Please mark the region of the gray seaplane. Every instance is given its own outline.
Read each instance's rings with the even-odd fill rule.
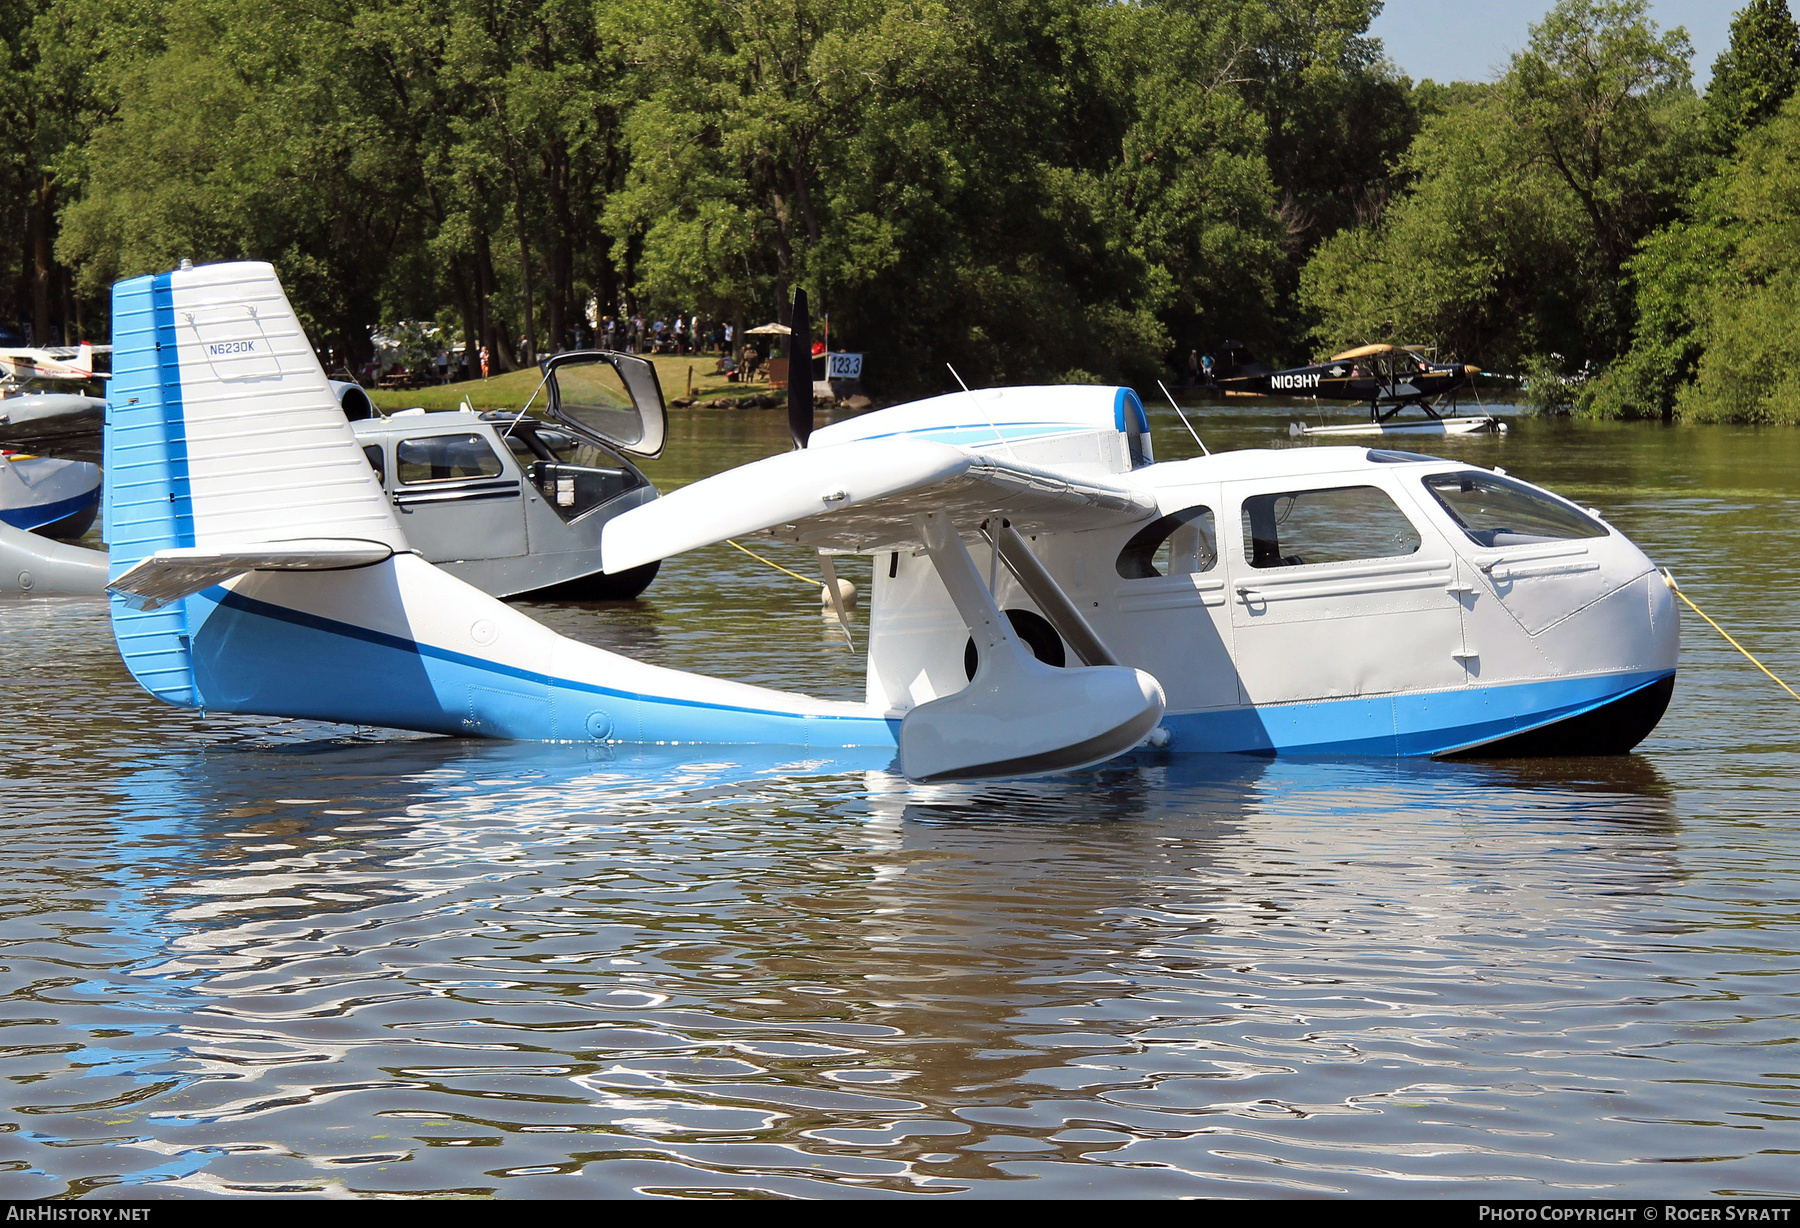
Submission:
[[[549,421],[520,412],[431,411],[412,409],[382,416],[360,385],[334,382],[331,386],[369,464],[378,476],[413,551],[491,597],[557,600],[630,600],[641,594],[658,573],[659,561],[608,574],[604,569],[600,534],[610,519],[658,498],[656,487],[626,456],[653,458],[661,453],[666,433],[666,411],[655,368],[645,357],[603,351],[580,351],[554,355],[540,363]],[[99,595],[107,583],[107,554],[0,527],[0,591],[50,595]]]
[[[412,548],[440,567],[492,596],[579,600],[625,600],[637,597],[655,577],[659,563],[607,575],[601,557],[601,530],[611,518],[658,498],[657,490],[626,456],[653,458],[661,453],[666,433],[666,410],[654,366],[647,358],[607,351],[574,351],[548,357],[540,364],[550,423],[519,413],[405,410],[388,416],[378,415],[364,390],[353,384],[333,385],[366,457],[381,479]]]

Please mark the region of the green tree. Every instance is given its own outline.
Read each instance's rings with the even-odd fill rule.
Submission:
[[[1546,165],[1580,206],[1597,259],[1591,292],[1583,305],[1581,357],[1605,361],[1624,348],[1631,328],[1629,286],[1619,274],[1641,238],[1674,215],[1696,165],[1701,131],[1688,66],[1692,50],[1681,27],[1661,34],[1647,16],[1647,0],[1561,0],[1531,32],[1529,48],[1514,56],[1503,93],[1524,152]]]
[[[1103,9],[1077,0],[1046,6],[991,0],[950,11],[931,0],[892,5],[865,0],[754,0],[731,9],[676,0],[646,7],[633,53],[646,77],[627,125],[633,169],[608,216],[622,259],[635,259],[641,288],[656,301],[744,319],[785,312],[793,284],[809,286],[816,314],[830,313],[834,337],[880,352],[869,378],[894,387],[942,386],[946,359],[972,380],[1024,379],[1079,368],[1112,374],[1157,369],[1165,343],[1148,264],[1132,243],[1106,172],[1117,162],[1120,125],[1095,60]]]
[[[1746,131],[1770,119],[1800,83],[1800,28],[1794,21],[1784,0],[1752,0],[1733,17],[1727,49],[1716,59],[1705,99],[1715,128],[1726,145],[1734,144]]]
[[[1101,11],[1102,96],[1119,119],[1118,149],[1101,151],[1094,164],[1105,167],[1110,206],[1124,241],[1146,264],[1159,318],[1182,354],[1235,335],[1265,348],[1281,338],[1279,296],[1287,235],[1280,213],[1282,197],[1267,160],[1268,120],[1242,93],[1260,67],[1252,61],[1239,13],[1145,6]]]
[[[316,4],[295,0],[170,0],[157,45],[118,70],[116,116],[86,141],[84,194],[63,209],[58,253],[79,270],[82,289],[98,297],[118,277],[173,267],[179,260],[268,259],[274,263],[314,340],[348,358],[368,355],[368,326],[385,315],[428,314],[433,285],[405,285],[406,253],[420,249],[429,235],[431,187],[423,178],[427,148],[446,110],[434,88],[443,43],[431,0],[345,0]]]
[[[0,254],[0,320],[25,320],[39,345],[87,333],[83,299],[70,266],[56,256],[60,212],[82,189],[87,139],[108,120],[116,104],[115,80],[120,66],[156,44],[160,4],[155,0],[6,0],[0,7],[0,233],[19,238],[18,246]]]
[[[1738,235],[1714,208],[1701,208],[1693,218],[1679,220],[1649,237],[1627,267],[1634,286],[1636,320],[1631,348],[1584,390],[1579,407],[1597,417],[1672,419],[1680,389],[1690,382],[1705,345],[1696,329],[1707,314],[1714,290],[1728,274]]]
[[[621,285],[609,242],[597,223],[610,195],[624,182],[623,119],[627,107],[625,51],[616,30],[623,16],[619,7],[590,0],[446,0],[451,14],[443,75],[445,96],[454,100],[448,145],[432,179],[444,202],[445,219],[433,247],[465,323],[465,340],[487,344],[506,368],[514,337],[524,335],[528,352],[569,346],[591,298],[607,313],[618,310]]]
[[[1679,388],[1674,413],[1684,420],[1800,424],[1800,99],[1790,99],[1774,118],[1745,136],[1738,158],[1719,176],[1715,224],[1726,236],[1719,246],[1730,254],[1712,283],[1696,332],[1700,350],[1693,382]]]
[[[1635,282],[1638,323],[1631,350],[1597,382],[1583,400],[1587,411],[1605,417],[1800,423],[1800,270],[1800,99],[1791,99],[1768,121],[1744,134],[1737,153],[1693,194],[1690,215],[1650,237],[1630,266]]]
[[[1300,300],[1318,314],[1317,339],[1331,345],[1353,341],[1432,341],[1447,350],[1497,366],[1556,353],[1569,368],[1612,360],[1629,343],[1634,299],[1624,267],[1644,237],[1677,214],[1687,189],[1706,169],[1700,107],[1687,76],[1687,38],[1679,28],[1662,34],[1647,17],[1644,0],[1563,0],[1532,28],[1531,41],[1496,87],[1434,99],[1443,111],[1428,118],[1401,166],[1413,184],[1372,227],[1324,243],[1302,276]]]
[[[1493,88],[1430,118],[1400,166],[1415,185],[1392,203],[1375,225],[1344,231],[1325,242],[1301,274],[1301,300],[1319,314],[1314,337],[1331,351],[1371,342],[1429,344],[1441,351],[1506,366],[1537,350],[1566,349],[1580,310],[1571,302],[1590,264],[1575,204],[1538,163],[1519,148],[1502,92]]]
[[[1419,130],[1420,116],[1407,81],[1399,75],[1367,30],[1382,7],[1381,0],[1254,0],[1250,3],[1207,6],[1206,23],[1232,29],[1248,68],[1241,88],[1247,104],[1263,117],[1267,133],[1264,150],[1281,224],[1282,263],[1278,266],[1276,293],[1282,309],[1270,350],[1289,350],[1298,322],[1291,305],[1301,268],[1319,244],[1344,229],[1374,219],[1404,181],[1398,165]]]

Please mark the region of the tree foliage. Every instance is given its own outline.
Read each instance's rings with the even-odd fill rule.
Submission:
[[[1731,44],[1722,56],[1707,100],[1711,111],[1731,118],[1737,150],[1691,190],[1682,217],[1648,237],[1628,266],[1634,297],[1635,328],[1630,349],[1584,393],[1583,409],[1604,417],[1800,423],[1800,312],[1795,308],[1800,249],[1800,103],[1792,99],[1764,116],[1766,100],[1793,86],[1783,55],[1769,53],[1792,44],[1794,26],[1784,6],[1755,0],[1733,23]]]
[[[1770,119],[1800,83],[1800,31],[1783,0],[1752,0],[1733,17],[1728,46],[1715,62],[1706,101],[1718,134],[1728,143],[1734,143],[1742,134]]]
[[[870,383],[888,393],[944,387],[947,361],[972,380],[1147,379],[1232,336],[1279,362],[1366,341],[1425,344],[1496,369],[1603,372],[1580,387],[1578,409],[1604,415],[1788,420],[1797,244],[1789,241],[1800,34],[1782,0],[1747,0],[1703,100],[1692,89],[1685,32],[1657,28],[1643,0],[1559,0],[1495,83],[1413,84],[1398,76],[1368,32],[1375,0],[448,0],[0,0],[0,325],[23,324],[42,340],[104,335],[105,292],[113,279],[193,261],[257,257],[275,263],[314,339],[346,363],[368,356],[376,321],[431,323],[491,352],[498,365],[581,340],[589,315],[691,312],[744,326],[784,318],[793,288],[805,285],[837,345],[870,351]]]
[[[1628,345],[1633,317],[1631,291],[1624,267],[1644,237],[1676,216],[1703,149],[1700,105],[1688,78],[1689,45],[1682,30],[1658,32],[1643,0],[1563,0],[1532,28],[1530,41],[1497,85],[1445,96],[1402,161],[1413,185],[1371,226],[1341,232],[1323,245],[1302,275],[1301,298],[1320,318],[1315,335],[1328,345],[1373,341],[1425,342],[1491,364],[1522,364],[1528,357],[1558,354],[1574,364],[1607,362]]]
[[[508,363],[511,352],[570,345],[588,313],[694,311],[747,324],[780,315],[795,284],[809,287],[840,341],[872,351],[871,376],[893,388],[942,385],[946,360],[979,379],[1151,375],[1176,355],[1237,335],[1276,353],[1295,350],[1297,270],[1321,240],[1379,208],[1418,122],[1410,93],[1366,34],[1375,0],[1047,0],[894,0],[0,0],[7,18],[0,96],[0,166],[23,243],[0,271],[0,318],[37,313],[99,333],[110,281],[189,259],[263,258],[275,262],[314,338],[348,360],[365,355],[375,320],[434,319]]]

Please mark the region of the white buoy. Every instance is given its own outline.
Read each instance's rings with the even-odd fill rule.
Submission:
[[[842,603],[846,609],[855,608],[857,604],[858,592],[854,584],[844,578],[838,578],[837,584]],[[821,585],[820,594],[821,604],[825,613],[831,613],[831,595],[828,587]]]

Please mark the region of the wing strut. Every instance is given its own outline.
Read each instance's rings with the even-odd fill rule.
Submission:
[[[1088,621],[1031,551],[1023,537],[1006,521],[1002,519],[997,530],[990,525],[988,532],[997,544],[1001,558],[1021,586],[1086,666],[1116,666],[1121,664],[1100,639]]]
[[[829,604],[845,637],[850,650],[854,653],[854,642],[851,634],[847,612],[832,557],[821,548],[818,552],[826,592]]]
[[[1144,672],[1111,664],[1060,669],[1041,662],[1024,646],[995,602],[954,525],[940,513],[919,516],[917,527],[939,576],[975,641],[979,657],[975,675],[965,690],[916,706],[903,717],[899,738],[901,766],[907,776],[918,781],[956,781],[1037,775],[1075,769],[1103,761],[1132,748],[1154,729],[1166,706],[1158,681]]]

